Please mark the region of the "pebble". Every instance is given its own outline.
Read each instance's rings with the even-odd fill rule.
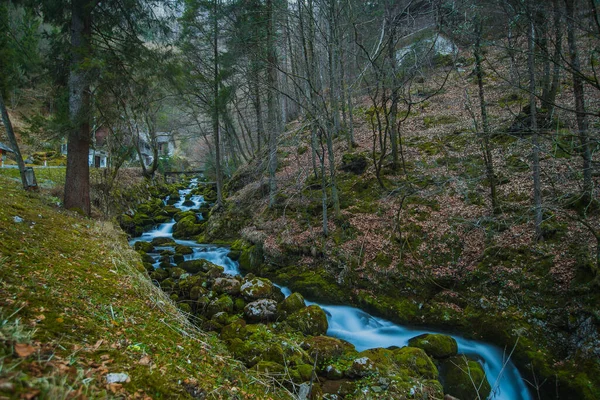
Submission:
[[[105,376],[107,384],[116,383],[126,382],[130,379],[127,373],[110,373]]]
[[[22,223],[24,221],[23,218],[22,218],[18,216],[14,216],[14,218],[13,219],[15,223]]]

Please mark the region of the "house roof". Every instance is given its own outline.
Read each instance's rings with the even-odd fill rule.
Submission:
[[[14,150],[10,147],[1,142],[0,143],[0,150],[14,153]]]

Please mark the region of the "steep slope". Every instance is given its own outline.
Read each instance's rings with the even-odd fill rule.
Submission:
[[[194,328],[166,296],[147,279],[138,254],[130,248],[123,233],[109,223],[90,220],[57,208],[40,194],[22,192],[16,183],[0,177],[0,304],[0,398],[133,398],[287,398],[286,394],[270,386],[230,357],[217,339]],[[112,384],[106,380],[112,377],[117,379]]]

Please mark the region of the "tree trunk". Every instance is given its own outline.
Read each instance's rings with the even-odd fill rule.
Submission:
[[[592,175],[592,158],[589,141],[588,132],[588,124],[585,106],[585,98],[583,81],[581,75],[581,66],[579,58],[575,33],[574,20],[575,16],[574,11],[574,0],[565,0],[567,15],[567,29],[568,43],[571,62],[574,98],[579,140],[580,140],[580,153],[583,159],[583,184],[582,197],[584,203],[589,203],[592,199],[593,186]]]
[[[276,201],[277,187],[276,177],[277,161],[277,133],[278,129],[277,116],[277,103],[276,99],[277,89],[276,51],[274,37],[275,33],[274,24],[273,0],[267,0],[266,4],[267,14],[267,77],[268,87],[267,98],[269,138],[268,172],[269,174],[269,207],[273,207]]]
[[[27,183],[25,172],[25,165],[23,161],[13,128],[12,124],[9,117],[8,111],[6,107],[2,93],[0,91],[0,111],[2,115],[2,120],[5,127],[8,139],[15,154],[15,156],[20,173],[20,175],[23,187],[26,190],[30,189]]]
[[[90,97],[89,82],[84,64],[91,55],[91,44],[90,40],[92,23],[92,3],[85,0],[72,0],[71,5],[71,67],[68,84],[69,90],[69,113],[71,125],[68,135],[67,160],[64,201],[65,208],[79,211],[86,215],[90,215],[91,210],[90,201],[89,159],[89,151],[91,142],[90,125]]]
[[[480,109],[483,131],[482,133],[483,137],[484,160],[486,167],[486,173],[490,187],[490,196],[493,214],[499,214],[500,212],[498,205],[496,191],[496,184],[492,154],[490,147],[489,135],[490,135],[489,123],[485,98],[485,93],[483,83],[483,74],[481,54],[482,22],[477,17],[475,22],[476,40],[474,51],[475,63],[475,69],[479,91]]]
[[[215,151],[215,167],[217,191],[217,207],[223,207],[223,180],[221,168],[221,150],[219,120],[220,116],[219,109],[220,105],[219,96],[219,74],[218,39],[218,20],[217,16],[218,8],[218,0],[213,0],[214,10],[214,14],[213,27],[214,31],[213,44],[213,70],[214,76],[213,89],[214,105],[212,123]]]
[[[535,35],[534,14],[532,10],[532,0],[529,0],[528,6],[529,10],[530,24],[528,35],[528,55],[529,85],[530,126],[532,133],[533,192],[534,210],[534,220],[536,241],[543,240],[542,224],[543,218],[540,170],[539,151],[537,119],[536,110],[536,91],[534,54],[535,48]]]

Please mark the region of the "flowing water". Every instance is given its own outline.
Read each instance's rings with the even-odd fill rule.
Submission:
[[[416,329],[399,325],[371,315],[357,308],[347,306],[327,305],[306,301],[307,304],[316,304],[323,308],[328,316],[329,327],[327,334],[350,342],[360,351],[372,348],[396,346],[401,347],[407,345],[409,339],[424,333],[445,333],[433,330]],[[532,398],[518,370],[508,358],[510,350],[506,351],[496,346],[482,342],[451,335],[458,342],[458,353],[468,355],[478,360],[482,365],[493,391],[490,400],[528,400]],[[231,275],[240,275],[239,264],[227,256],[229,248],[205,244],[199,244],[193,241],[172,239],[175,243],[191,247],[194,253],[184,256],[185,260],[205,259],[224,268],[224,272]],[[146,232],[140,237],[130,240],[131,245],[138,241],[152,241],[155,237],[171,238],[175,221],[159,225],[153,230]],[[183,206],[186,197],[197,184],[197,180],[192,180],[190,188],[180,191],[181,200],[174,205],[184,211],[197,208],[205,201],[201,196],[191,196],[194,206]],[[155,260],[155,268],[158,267],[159,252],[166,249],[174,250],[172,246],[155,247],[157,253],[149,253]],[[287,287],[279,287],[286,297],[291,293]]]

